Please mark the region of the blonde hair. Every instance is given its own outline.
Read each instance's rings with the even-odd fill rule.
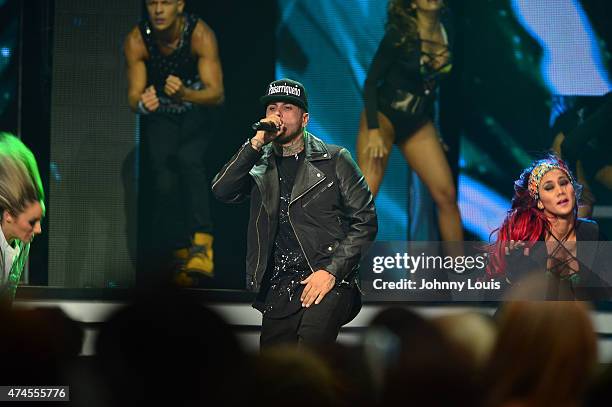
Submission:
[[[20,163],[24,169],[36,191],[37,199],[41,205],[44,216],[45,210],[44,200],[45,196],[42,181],[36,160],[31,150],[17,137],[10,133],[0,131],[0,157],[6,157]],[[15,173],[13,170],[13,176]]]
[[[16,216],[23,212],[29,204],[40,201],[40,197],[25,165],[19,160],[9,156],[4,155],[0,155],[0,213],[4,214],[5,210],[12,215]]]

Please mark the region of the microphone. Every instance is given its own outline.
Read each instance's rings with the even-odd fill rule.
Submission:
[[[261,130],[271,132],[276,132],[280,129],[272,122],[264,122],[258,121],[252,125],[252,129],[255,130]]]

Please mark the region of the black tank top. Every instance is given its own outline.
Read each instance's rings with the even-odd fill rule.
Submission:
[[[183,14],[184,26],[178,46],[170,55],[162,55],[153,36],[153,30],[149,21],[145,19],[139,23],[139,29],[150,57],[145,62],[147,73],[147,87],[153,85],[156,89],[157,95],[160,101],[159,112],[170,113],[183,113],[194,105],[189,102],[177,102],[166,96],[163,89],[168,75],[174,75],[181,79],[185,87],[197,90],[202,89],[203,85],[198,73],[198,58],[192,54],[191,49],[192,34],[198,21],[198,17],[192,14]]]

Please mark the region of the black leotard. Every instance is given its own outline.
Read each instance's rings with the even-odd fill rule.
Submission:
[[[418,39],[409,45],[403,35],[397,28],[389,27],[386,32],[372,61],[364,87],[364,95],[368,129],[374,129],[379,127],[377,112],[383,113],[391,121],[396,134],[395,143],[406,138],[433,117],[435,94],[440,78],[450,71],[451,66],[450,49],[452,44],[450,36],[443,25],[443,32],[446,36],[446,48],[437,55],[429,55],[421,51],[422,40]],[[448,62],[441,66],[434,68],[431,61],[444,53],[448,53]],[[422,106],[411,104],[410,100],[415,97],[420,98],[419,102]]]

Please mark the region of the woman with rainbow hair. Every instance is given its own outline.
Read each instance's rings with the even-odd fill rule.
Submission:
[[[505,279],[510,284],[516,284],[530,273],[544,275],[546,280],[546,299],[579,299],[610,298],[611,279],[606,254],[605,237],[595,221],[577,218],[578,204],[582,188],[564,161],[551,154],[526,167],[514,184],[514,194],[511,207],[501,226],[496,230],[497,238],[495,243],[490,246],[490,260],[487,270],[488,277]]]

